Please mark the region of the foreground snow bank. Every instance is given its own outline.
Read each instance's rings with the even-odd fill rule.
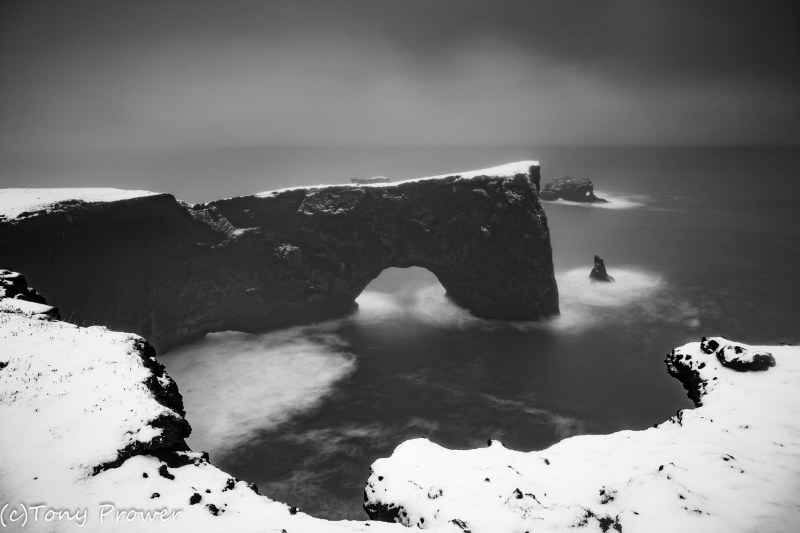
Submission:
[[[681,411],[667,422],[643,431],[622,431],[615,434],[571,437],[543,451],[526,453],[509,450],[494,440],[487,448],[471,450],[447,450],[422,438],[402,443],[390,457],[376,461],[365,491],[365,507],[372,517],[398,521],[408,526],[429,527],[454,521],[473,533],[489,532],[566,531],[575,528],[597,531],[675,532],[796,531],[800,520],[800,398],[800,347],[752,347],[717,337],[677,348],[667,357],[668,371],[682,381],[699,408]]]
[[[402,525],[367,522],[329,522],[312,518],[287,505],[259,495],[252,485],[232,478],[209,463],[207,455],[187,450],[184,440],[190,433],[177,387],[154,357],[153,349],[140,337],[96,327],[83,328],[53,319],[50,307],[40,303],[45,313],[27,313],[29,292],[20,276],[0,270],[0,495],[0,529],[12,531],[180,531],[293,532],[402,531]],[[441,531],[458,532],[457,526],[448,523]]]

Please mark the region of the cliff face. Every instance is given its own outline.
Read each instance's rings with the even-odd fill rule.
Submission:
[[[480,317],[537,320],[559,313],[547,219],[538,200],[539,168],[534,163],[515,173],[458,175],[383,185],[300,188],[187,206],[164,194],[104,203],[65,202],[50,209],[0,221],[0,250],[5,267],[25,272],[29,280],[74,323],[103,325],[144,335],[160,350],[210,331],[230,329],[256,331],[350,312],[359,293],[386,268],[418,266],[432,271],[455,301]]]

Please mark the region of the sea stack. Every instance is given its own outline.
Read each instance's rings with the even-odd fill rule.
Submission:
[[[561,199],[574,202],[597,203],[603,203],[608,201],[594,195],[592,180],[585,178],[575,178],[564,176],[549,182],[545,185],[540,194],[541,200],[551,201]]]
[[[608,275],[603,259],[596,254],[594,257],[594,266],[589,276],[592,281],[603,282],[615,282],[614,278]]]

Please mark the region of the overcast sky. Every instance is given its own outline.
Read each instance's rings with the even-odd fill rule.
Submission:
[[[5,153],[63,152],[208,146],[517,144],[521,145],[692,144],[800,144],[800,2],[738,1],[475,1],[471,0],[171,1],[0,1],[0,142]]]

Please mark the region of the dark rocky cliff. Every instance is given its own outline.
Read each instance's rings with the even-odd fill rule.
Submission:
[[[547,219],[538,201],[539,167],[531,166],[529,172],[511,177],[443,178],[373,186],[346,185],[287,190],[196,205],[181,204],[168,194],[104,203],[68,202],[50,209],[0,221],[0,255],[4,267],[25,272],[30,282],[60,309],[66,320],[81,324],[99,324],[144,335],[160,350],[208,332],[229,329],[255,331],[344,314],[354,308],[354,301],[368,283],[388,267],[420,266],[432,271],[455,301],[480,317],[538,320],[559,313]]]

